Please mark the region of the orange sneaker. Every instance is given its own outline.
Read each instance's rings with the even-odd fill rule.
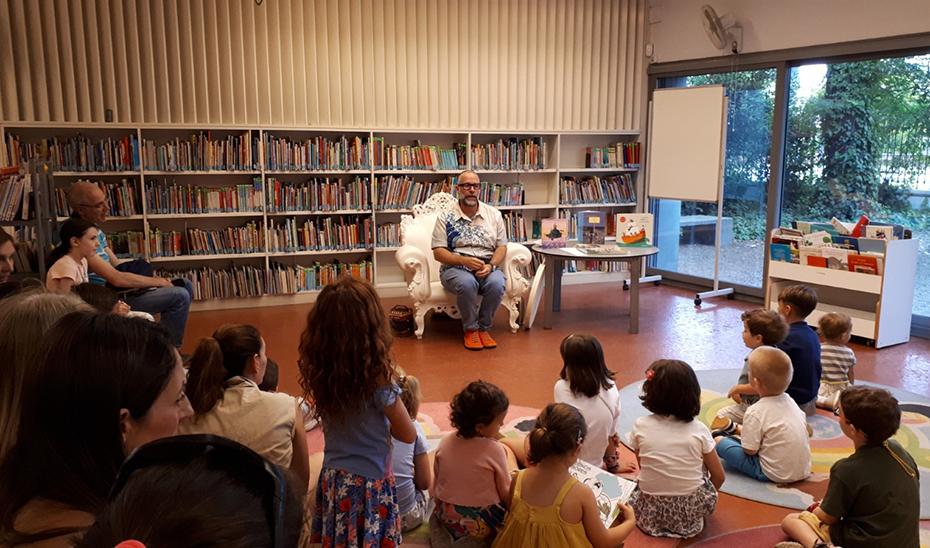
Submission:
[[[465,348],[475,351],[481,351],[484,347],[481,338],[478,331],[466,331],[464,334],[464,344]]]
[[[496,348],[497,344],[496,342],[487,331],[479,331],[478,334],[483,348],[489,349]]]

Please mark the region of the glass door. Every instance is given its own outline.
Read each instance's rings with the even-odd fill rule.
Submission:
[[[770,156],[775,98],[776,68],[720,73],[658,79],[658,88],[672,88],[724,84],[727,90],[728,108],[719,276],[723,286],[735,286],[742,292],[760,295],[763,282],[763,269],[766,246],[767,192],[770,176]],[[660,250],[653,263],[653,269],[670,278],[706,284],[713,279],[716,230],[717,204],[660,199],[653,201],[652,210],[656,216],[657,244]]]

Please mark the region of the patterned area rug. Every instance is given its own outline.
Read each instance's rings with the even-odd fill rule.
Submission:
[[[445,402],[429,402],[421,405],[418,421],[426,434],[432,450],[436,448],[443,435],[453,430],[449,417],[449,404]],[[502,432],[506,437],[521,437],[530,431],[540,410],[534,408],[511,405],[506,416]],[[323,438],[321,428],[317,428],[307,433],[308,444],[311,457],[311,477],[314,484],[322,464]],[[677,545],[678,540],[649,537],[636,529],[623,545],[633,548],[670,548]],[[424,526],[403,535],[404,545],[415,546],[429,546],[428,526]],[[623,448],[625,454],[621,457],[627,461],[633,460],[633,455]]]
[[[817,415],[808,419],[815,433],[811,439],[812,461],[812,475],[806,480],[785,486],[759,482],[735,472],[728,471],[726,480],[721,490],[732,495],[773,505],[802,510],[825,495],[830,468],[833,463],[853,452],[852,442],[843,435],[836,417],[830,412],[819,410]],[[898,399],[904,411],[901,427],[895,437],[914,458],[920,469],[921,503],[921,519],[930,519],[930,400],[919,395],[882,385],[871,383],[862,383],[887,389]],[[709,425],[719,409],[732,403],[726,396],[727,391],[737,381],[739,370],[696,371],[702,390],[702,407],[699,419]],[[621,430],[625,439],[636,419],[649,413],[642,407],[639,397],[642,381],[621,388]]]

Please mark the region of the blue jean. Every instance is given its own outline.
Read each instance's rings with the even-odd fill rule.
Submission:
[[[488,331],[492,325],[494,315],[502,300],[505,287],[505,278],[501,270],[494,270],[486,277],[479,279],[472,272],[462,268],[451,267],[442,271],[440,275],[442,285],[449,291],[457,295],[457,306],[460,313],[463,327],[466,332],[475,330]],[[481,297],[479,306],[479,296]]]
[[[739,440],[732,437],[720,438],[715,450],[724,463],[729,467],[759,481],[766,482],[772,481],[763,473],[758,454],[753,455],[749,455],[745,453]]]
[[[160,314],[160,322],[170,333],[172,342],[179,348],[182,343],[193,294],[193,287],[190,281],[184,280],[185,287],[161,287],[149,290],[136,295],[126,296],[125,301],[135,310],[156,314]]]

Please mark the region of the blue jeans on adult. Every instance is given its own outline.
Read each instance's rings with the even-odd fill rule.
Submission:
[[[465,331],[488,331],[492,324],[494,315],[502,300],[505,287],[505,278],[501,270],[494,270],[487,276],[483,278],[477,278],[474,273],[463,268],[451,267],[443,270],[440,275],[441,282],[444,288],[457,295],[457,305]]]
[[[727,466],[740,472],[758,481],[767,482],[771,481],[763,472],[758,454],[753,455],[749,455],[745,453],[739,440],[732,437],[724,437],[719,440],[716,447],[716,451],[718,455],[724,462]]]
[[[193,294],[193,286],[189,280],[184,279],[184,287],[173,286],[169,287],[160,287],[148,290],[132,296],[126,295],[125,300],[132,308],[132,309],[160,315],[160,322],[170,333],[172,342],[179,348],[182,343]]]

